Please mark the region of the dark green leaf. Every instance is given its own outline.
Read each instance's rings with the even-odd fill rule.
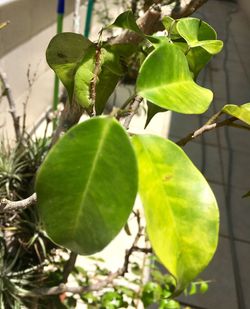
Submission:
[[[138,94],[155,104],[163,108],[182,113],[191,114],[197,114],[205,112],[211,103],[213,96],[211,91],[196,84],[193,80],[189,69],[187,60],[181,49],[173,44],[163,43],[148,56],[141,67],[137,81],[137,88]]]
[[[128,11],[124,12],[117,17],[113,24],[110,25],[106,28],[114,27],[118,27],[120,28],[129,30],[137,33],[143,35],[142,31],[141,31],[136,22],[135,16],[134,15],[132,11]]]
[[[148,107],[146,123],[145,124],[145,129],[149,123],[154,116],[156,114],[160,112],[166,112],[167,110],[160,107],[154,104],[149,101],[147,101],[147,105]]]
[[[103,249],[118,233],[125,224],[132,209],[137,190],[137,171],[135,155],[127,134],[117,121],[111,118],[101,118],[97,117],[80,124],[68,131],[51,150],[39,170],[36,182],[36,190],[38,197],[38,208],[47,233],[55,242],[79,254],[90,255]]]
[[[72,99],[74,84],[74,78],[75,72],[86,52],[86,51],[93,43],[86,38],[79,34],[73,33],[69,33],[65,32],[56,35],[50,42],[47,49],[46,54],[46,58],[49,65],[55,72],[66,88],[68,92],[70,99]]]
[[[146,219],[148,235],[154,251],[158,256],[165,267],[174,275],[177,280],[177,291],[181,290],[197,276],[208,264],[213,256],[217,246],[218,238],[219,213],[214,195],[205,179],[179,146],[168,140],[156,136],[148,135],[133,137],[133,143],[137,154],[139,166],[139,191],[144,207]]]
[[[247,193],[242,196],[242,198],[250,197],[250,191],[247,192]]]
[[[250,125],[250,103],[245,103],[247,104],[239,105],[240,106],[236,105],[230,104],[224,106],[222,110],[222,112],[223,112],[231,116],[235,117],[240,120]]]

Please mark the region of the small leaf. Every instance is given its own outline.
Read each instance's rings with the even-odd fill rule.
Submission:
[[[204,294],[205,293],[206,293],[209,287],[207,282],[203,281],[201,281],[200,284],[200,293]]]
[[[129,30],[137,33],[143,35],[142,31],[141,31],[136,22],[135,16],[134,15],[132,11],[126,11],[119,15],[114,22],[114,23],[106,27],[107,28],[116,27]]]
[[[181,37],[176,28],[177,23],[178,22],[171,17],[169,16],[164,16],[162,20],[162,22],[164,26],[168,33],[169,37],[173,40],[175,40],[181,38]]]
[[[191,283],[190,286],[189,292],[188,293],[189,295],[193,295],[197,293],[197,287],[195,283]]]
[[[7,26],[9,23],[9,21],[4,21],[6,22],[1,22],[0,25],[0,30]]]
[[[86,52],[86,51],[93,43],[86,38],[79,34],[73,33],[68,33],[66,32],[55,35],[50,42],[46,51],[46,58],[49,65],[55,72],[64,85],[68,92],[70,100],[72,99],[74,84],[74,78],[75,72]]]
[[[183,290],[208,264],[213,256],[217,246],[218,238],[218,233],[219,213],[214,195],[205,179],[179,146],[170,141],[157,136],[147,135],[135,136],[132,139],[137,155],[139,167],[139,191],[142,201],[145,213],[148,235],[154,251],[164,265],[175,277],[177,281],[177,291]]]
[[[46,231],[53,241],[79,254],[89,255],[101,250],[115,237],[125,224],[132,209],[137,191],[137,171],[135,155],[127,134],[117,121],[111,118],[101,118],[97,117],[82,123],[74,127],[63,136],[51,150],[39,170],[36,182],[36,190],[38,198],[38,207]]]
[[[193,80],[189,69],[187,60],[181,49],[173,44],[163,43],[149,55],[144,62],[140,70],[137,81],[137,91],[140,96],[163,108],[181,113],[190,114],[197,114],[205,112],[211,103],[213,96],[211,91],[196,84]]]
[[[247,193],[242,196],[242,198],[250,197],[250,191],[247,192]]]
[[[162,290],[161,286],[157,283],[153,282],[149,282],[143,287],[142,296],[142,300],[145,307],[147,307],[152,304],[160,300],[161,294],[162,294]]]
[[[190,47],[197,47],[199,46],[206,50],[209,53],[213,55],[219,53],[223,46],[223,42],[219,40],[216,40],[217,36],[215,31],[210,25],[203,21],[197,18],[187,17],[189,18],[184,18],[179,20],[176,26],[178,32],[186,41]]]
[[[167,110],[160,107],[154,104],[149,101],[147,101],[148,110],[147,113],[147,117],[145,125],[145,129],[149,123],[154,116],[155,115],[160,112],[166,112]]]
[[[240,106],[236,105],[230,104],[224,106],[222,110],[222,112],[223,112],[231,116],[235,117],[240,120],[244,122],[249,125],[250,125],[250,103],[245,103],[247,104],[239,105]]]

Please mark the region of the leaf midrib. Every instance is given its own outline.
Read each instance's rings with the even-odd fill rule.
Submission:
[[[171,207],[168,206],[168,207],[170,211],[172,221],[174,224],[174,229],[175,235],[178,240],[181,239],[178,232],[177,233],[176,224],[176,220],[175,222],[173,212],[171,208]],[[152,166],[154,166],[154,161],[152,160],[151,159],[150,151],[146,148],[144,144],[142,144],[144,149],[145,149],[145,153],[148,157],[149,158],[151,163],[152,163]],[[161,181],[160,183],[161,191],[163,191],[165,196],[166,196],[166,200],[168,201],[168,197],[166,193],[166,191]],[[176,260],[179,260],[179,256],[183,255],[182,254],[182,250],[181,250],[179,245],[178,246],[178,256]],[[155,178],[152,179],[158,179],[158,173],[156,173],[156,169],[153,168],[152,170],[155,175]],[[176,274],[175,274],[176,276],[178,275]],[[169,201],[168,204],[169,206]],[[177,262],[176,265],[177,267]],[[179,240],[178,243],[179,244]]]
[[[80,215],[84,207],[84,203],[87,196],[88,191],[95,173],[96,168],[99,158],[101,151],[105,142],[106,136],[107,136],[109,131],[112,124],[110,123],[108,123],[104,129],[102,133],[102,137],[103,136],[100,142],[99,141],[99,146],[96,152],[96,154],[92,162],[92,166],[90,170],[88,180],[86,184],[80,200],[80,205],[77,212],[75,224],[73,230],[73,235],[75,235],[77,230],[78,230]]]

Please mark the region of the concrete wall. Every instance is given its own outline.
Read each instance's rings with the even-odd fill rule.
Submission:
[[[243,10],[244,10],[248,17],[249,20],[250,18],[250,1],[248,0],[238,0],[238,1],[240,4]]]

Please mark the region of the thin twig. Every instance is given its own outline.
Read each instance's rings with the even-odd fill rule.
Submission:
[[[213,130],[216,128],[222,127],[227,125],[231,125],[233,122],[237,120],[238,119],[234,117],[230,117],[232,118],[229,118],[220,122],[210,124],[206,124],[204,125],[200,128],[187,135],[187,136],[178,141],[176,144],[180,146],[185,146],[187,143],[203,134],[206,132]]]
[[[5,198],[0,201],[0,211],[3,212],[13,212],[25,209],[33,205],[37,202],[37,197],[36,192],[29,197],[25,199],[18,201],[12,201],[5,199]]]
[[[129,128],[129,126],[133,118],[137,112],[140,104],[143,100],[143,98],[139,96],[136,96],[134,99],[132,104],[131,105],[131,112],[125,119],[123,125],[126,130],[130,129]]]
[[[68,279],[69,276],[73,269],[74,268],[77,257],[77,254],[73,252],[71,252],[68,260],[65,264],[63,271],[63,283],[67,283]]]
[[[13,95],[12,96],[12,91],[9,84],[8,83],[6,74],[1,68],[0,71],[0,79],[3,85],[4,89],[4,93],[6,96],[8,101],[9,107],[9,111],[12,117],[14,128],[15,132],[16,140],[19,141],[21,135],[20,128],[20,116],[17,116],[16,107],[16,106]]]
[[[138,230],[132,245],[126,252],[125,255],[123,266],[115,272],[111,272],[105,279],[100,279],[95,283],[91,284],[86,287],[81,286],[73,287],[63,283],[58,286],[50,287],[38,288],[30,291],[25,294],[25,296],[30,297],[40,297],[52,295],[57,295],[62,294],[66,292],[69,292],[73,294],[80,294],[88,292],[97,291],[101,290],[106,287],[113,283],[114,280],[121,276],[124,276],[128,272],[129,262],[130,258],[133,252],[138,251],[147,254],[153,251],[149,248],[142,248],[137,246],[139,240],[142,235],[144,227],[141,224],[140,214],[138,210],[135,214],[137,221],[138,226]],[[75,255],[72,252],[69,264],[72,266],[74,262]]]

